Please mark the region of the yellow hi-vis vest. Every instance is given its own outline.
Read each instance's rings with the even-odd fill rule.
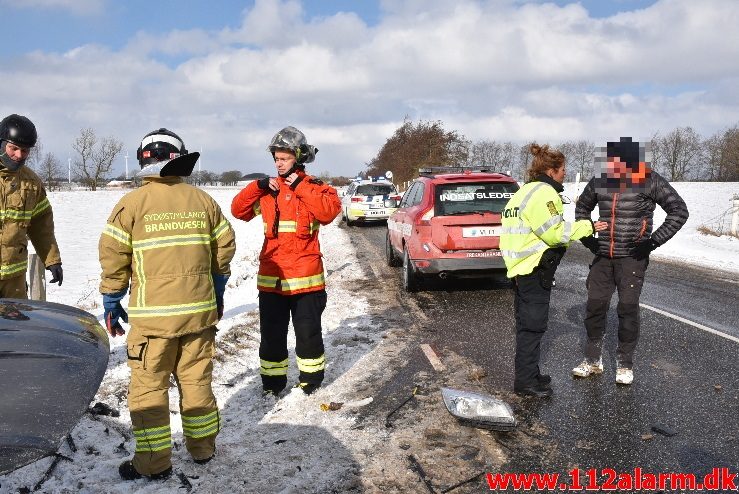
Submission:
[[[500,247],[507,269],[507,275],[510,279],[516,276],[529,274],[538,266],[544,252],[549,248],[566,247],[573,241],[593,234],[593,226],[590,220],[581,220],[573,222],[565,221],[563,217],[563,205],[560,197],[553,187],[545,182],[534,181],[526,184],[518,190],[505,206],[502,217],[503,230],[500,239]]]

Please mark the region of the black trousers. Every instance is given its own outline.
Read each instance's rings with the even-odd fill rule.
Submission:
[[[291,316],[296,338],[296,356],[300,370],[299,379],[302,383],[320,384],[324,377],[325,362],[321,323],[321,317],[326,305],[326,291],[320,291],[291,295],[284,295],[268,292],[259,292],[260,329],[261,337],[259,352],[261,363],[261,376],[264,389],[279,391],[285,388],[287,381],[287,366],[288,354],[287,345],[288,327]]]
[[[606,328],[607,314],[613,293],[618,290],[617,312],[619,321],[618,334],[617,363],[620,367],[633,368],[633,356],[638,340],[640,325],[639,300],[649,259],[638,260],[628,257],[611,259],[606,257],[596,256],[591,265],[586,284],[588,291],[585,320],[587,339],[585,355],[588,360],[595,361],[601,357],[603,336]]]
[[[514,296],[514,305],[516,324],[515,370],[514,387],[519,388],[536,384],[539,373],[540,347],[541,340],[547,328],[551,290],[551,281],[542,278],[542,273],[536,269],[532,274],[515,277]]]

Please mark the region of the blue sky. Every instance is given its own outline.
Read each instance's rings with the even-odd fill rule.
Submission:
[[[739,21],[739,3],[734,0],[584,0],[580,2],[501,0],[281,0],[227,1],[1,0],[4,39],[0,47],[4,86],[14,88],[13,98],[0,99],[0,112],[26,114],[36,122],[47,152],[54,152],[62,162],[73,156],[70,144],[82,128],[92,127],[102,136],[114,136],[133,149],[142,135],[163,125],[181,134],[191,149],[203,149],[203,166],[215,170],[264,171],[264,145],[285,124],[300,127],[321,151],[312,171],[351,175],[361,170],[404,118],[436,120],[470,139],[559,142],[580,139],[597,141],[622,135],[647,136],[689,125],[707,136],[739,122],[739,63],[739,42],[733,34]]]

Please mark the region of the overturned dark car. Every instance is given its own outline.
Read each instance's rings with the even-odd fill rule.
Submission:
[[[109,350],[108,335],[94,316],[77,308],[55,303],[15,299],[0,299],[0,474],[4,474],[56,452],[61,442],[83,415],[99,387],[108,364]]]

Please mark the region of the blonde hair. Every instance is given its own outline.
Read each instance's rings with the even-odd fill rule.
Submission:
[[[548,145],[541,146],[533,142],[529,148],[530,153],[534,156],[531,164],[527,171],[528,182],[534,179],[539,175],[546,174],[546,170],[557,169],[565,165],[565,156],[559,151],[555,149],[550,149]]]

